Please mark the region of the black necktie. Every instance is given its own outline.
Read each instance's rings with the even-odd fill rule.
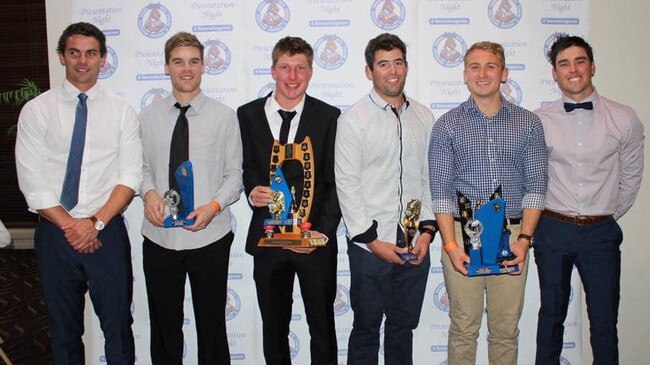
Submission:
[[[66,170],[60,200],[61,205],[68,211],[72,210],[78,203],[78,198],[80,177],[81,167],[85,142],[87,119],[87,107],[86,103],[87,95],[81,92],[78,96],[79,101],[76,108],[75,119],[71,141],[71,145],[68,158]]]
[[[564,108],[566,112],[570,112],[576,109],[580,109],[593,110],[593,103],[591,102],[584,102],[580,103],[564,103]]]
[[[170,149],[169,172],[169,188],[178,191],[179,187],[175,177],[175,171],[181,164],[189,159],[189,134],[188,121],[185,114],[190,107],[190,105],[182,107],[178,102],[174,106],[180,110],[180,113],[177,119],[172,135]]]
[[[287,143],[288,136],[290,128],[291,121],[297,113],[296,111],[287,111],[280,109],[278,112],[282,119],[282,123],[280,131],[280,137],[279,142],[283,145]]]

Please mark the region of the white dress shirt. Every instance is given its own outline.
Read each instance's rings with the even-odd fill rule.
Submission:
[[[565,97],[535,111],[543,123],[549,158],[548,188],[545,205],[547,209],[571,216],[586,215],[613,215],[617,220],[631,208],[641,184],[644,154],[644,128],[637,115],[630,107],[617,103],[599,95],[596,91],[583,102],[593,102],[593,110],[577,109],[571,112],[565,112],[563,102],[576,103]]]
[[[403,217],[403,213],[408,201],[415,198],[421,201],[420,221],[435,219],[432,211],[427,156],[430,135],[435,118],[429,108],[407,97],[398,117],[391,108],[373,89],[370,94],[365,96],[341,115],[338,121],[335,151],[335,172],[337,192],[344,222],[348,232],[348,239],[369,231],[374,221],[378,222],[377,233],[379,240],[395,243],[398,225]],[[359,244],[360,247],[367,249],[366,244]]]
[[[142,179],[142,149],[137,114],[128,103],[99,85],[96,85],[86,92],[88,112],[85,145],[80,177],[78,203],[69,213],[77,219],[93,215],[105,204],[116,185],[123,185],[137,191]],[[69,81],[64,80],[63,84],[45,92],[27,103],[23,108],[19,117],[15,152],[19,186],[25,197],[31,212],[60,205],[60,197],[68,159],[79,91]]]
[[[272,95],[266,99],[265,107],[264,107],[266,116],[274,139],[279,141],[280,137],[280,133],[282,122],[282,118],[278,112],[279,109],[283,109],[277,102],[275,98],[276,91],[273,91]],[[288,137],[287,139],[288,143],[293,143],[296,135],[300,120],[301,115],[304,108],[305,95],[303,95],[302,99],[293,109],[289,110],[284,109],[287,111],[296,111],[296,114],[291,121]]]

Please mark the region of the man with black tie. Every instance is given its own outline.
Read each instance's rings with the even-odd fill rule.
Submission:
[[[25,104],[20,114],[15,152],[18,180],[30,210],[40,215],[34,238],[45,300],[51,320],[53,363],[58,364],[85,365],[83,342],[85,293],[89,292],[105,338],[105,356],[109,364],[133,364],[135,360],[131,313],[133,276],[129,241],[124,221],[120,214],[130,202],[141,182],[142,172],[142,149],[137,115],[131,106],[97,83],[99,73],[106,60],[106,37],[98,28],[88,23],[77,23],[69,25],[59,39],[57,50],[60,62],[66,69],[64,82]]]
[[[336,230],[341,217],[334,182],[334,146],[337,119],[340,113],[338,109],[305,94],[312,75],[313,48],[299,37],[285,37],[277,42],[272,52],[271,72],[276,84],[275,90],[270,94],[240,107],[237,112],[243,143],[243,168],[245,191],[253,212],[246,244],[246,251],[254,257],[254,276],[263,324],[263,350],[267,364],[291,364],[288,338],[292,307],[292,293],[296,273],[299,281],[311,338],[311,364],[337,364],[337,347],[333,308],[336,290]],[[264,235],[263,220],[270,217],[268,206],[271,190],[269,186],[271,150],[275,139],[282,144],[300,142],[309,136],[313,145],[314,193],[309,221],[312,225],[312,237],[323,235],[330,239],[324,248],[261,248],[257,246],[259,239]],[[303,189],[303,168],[295,161],[287,161],[281,166],[288,185],[296,188],[298,197]]]
[[[143,246],[143,267],[146,281],[151,327],[151,360],[153,365],[178,364],[182,362],[183,348],[183,310],[185,282],[188,276],[192,293],[192,301],[196,322],[198,353],[198,363],[204,365],[230,365],[230,358],[225,319],[229,255],[234,236],[231,226],[231,215],[229,206],[239,199],[242,189],[241,165],[242,158],[238,124],[233,110],[221,103],[204,95],[200,88],[204,66],[203,57],[204,47],[194,34],[179,32],[165,42],[165,73],[171,77],[172,94],[151,104],[140,114],[144,156],[143,181],[140,192],[145,204],[145,219],[142,224]],[[193,201],[178,210],[195,222],[182,228],[164,228],[165,204],[163,197],[168,189],[180,189],[174,174],[180,164],[189,160],[193,165]],[[188,212],[188,205],[193,205],[195,210]]]

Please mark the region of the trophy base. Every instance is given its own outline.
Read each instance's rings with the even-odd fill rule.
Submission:
[[[164,227],[167,228],[175,228],[194,225],[195,220],[193,219],[171,219],[171,217],[168,217],[164,222]]]
[[[411,252],[406,252],[408,253],[399,253],[398,255],[403,261],[408,262],[412,261],[416,261],[418,260],[418,256],[415,254]]]
[[[320,247],[324,246],[327,242],[327,238],[304,238],[301,234],[289,233],[275,233],[272,238],[265,237],[260,239],[258,243],[258,247]]]
[[[498,264],[492,265],[472,266],[471,264],[467,266],[468,272],[468,276],[479,276],[496,275],[512,273],[519,271],[519,265],[507,266],[500,265]]]

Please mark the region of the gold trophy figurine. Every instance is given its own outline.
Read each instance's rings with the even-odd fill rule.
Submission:
[[[398,254],[403,261],[414,261],[418,259],[418,256],[413,252],[413,241],[418,232],[421,207],[421,202],[417,199],[411,199],[407,204],[402,221],[402,224],[404,228],[404,241],[407,252],[405,253]]]

